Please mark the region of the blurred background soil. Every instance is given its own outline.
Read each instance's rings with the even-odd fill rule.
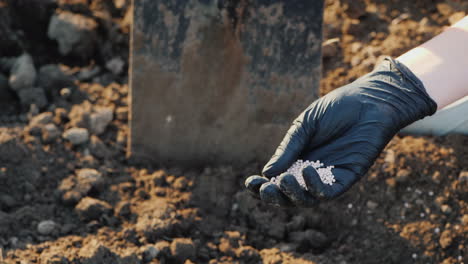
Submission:
[[[244,178],[261,171],[262,164],[252,164],[246,168],[210,167],[187,170],[127,158],[125,151],[128,134],[128,55],[131,14],[130,0],[0,0],[0,263],[229,263],[463,263],[467,261],[468,213],[468,137],[459,135],[436,137],[400,135],[394,138],[365,177],[341,198],[307,209],[281,209],[269,207],[252,198],[243,188]],[[326,4],[324,26],[322,95],[369,72],[385,55],[397,56],[429,39],[466,14],[468,2],[425,0],[406,1],[362,0],[328,0]]]

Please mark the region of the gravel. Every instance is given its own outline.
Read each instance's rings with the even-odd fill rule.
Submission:
[[[53,120],[53,113],[51,112],[45,112],[35,116],[30,120],[29,125],[30,127],[37,126],[42,126],[46,124],[51,123]]]
[[[160,250],[159,250],[155,247],[153,245],[149,245],[143,248],[142,256],[145,262],[149,262],[156,258],[160,255]]]
[[[94,188],[100,189],[98,188],[103,184],[104,180],[104,178],[101,173],[94,169],[89,168],[85,168],[77,171],[76,175],[77,175],[78,182],[80,182],[80,184],[89,184]]]
[[[115,75],[118,75],[122,73],[125,65],[125,62],[119,57],[115,57],[107,62],[105,67]]]
[[[98,220],[101,217],[105,215],[109,215],[112,211],[112,206],[106,202],[93,198],[89,197],[85,197],[76,205],[75,210],[81,219],[84,221]]]
[[[60,137],[61,132],[55,124],[45,124],[42,130],[42,140],[46,143],[50,143],[54,141],[58,138]]]
[[[71,128],[69,129],[63,133],[63,138],[64,138],[69,141],[74,145],[79,145],[84,143],[88,141],[89,135],[89,133],[87,129],[83,128]]]
[[[41,221],[37,226],[37,230],[40,234],[45,235],[49,235],[60,228],[53,220],[44,220],[46,221]]]
[[[17,58],[12,67],[10,74],[9,80],[9,84],[10,88],[17,92],[21,90],[33,88],[36,78],[37,74],[34,65],[32,57],[29,54],[25,53]]]
[[[90,119],[90,128],[91,132],[97,135],[102,134],[105,130],[108,125],[113,119],[113,113],[112,109],[108,108],[103,108],[101,109],[97,109],[95,113],[91,114]]]
[[[94,19],[78,14],[70,13],[72,12],[58,10],[56,14],[51,19],[48,29],[48,36],[49,38],[57,41],[59,46],[59,52],[63,55],[68,55],[72,54],[84,58],[88,58],[93,54],[97,37],[96,28],[97,30],[98,25]]]

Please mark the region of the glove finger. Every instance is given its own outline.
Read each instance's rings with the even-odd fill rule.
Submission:
[[[255,175],[248,177],[245,181],[245,186],[250,192],[250,193],[254,195],[255,197],[260,198],[259,190],[260,190],[261,185],[269,181],[268,180],[267,178],[256,175]]]
[[[297,159],[307,143],[309,138],[309,136],[302,122],[304,114],[299,117],[301,118],[296,119],[291,127],[288,131],[272,157],[264,167],[262,172],[264,176],[270,178],[279,175],[287,170]]]
[[[316,206],[318,202],[304,187],[299,184],[297,180],[293,175],[289,174],[282,174],[278,179],[278,184],[280,189],[292,202],[298,206],[305,207],[311,207]]]
[[[333,173],[336,181],[331,185],[323,183],[316,169],[310,166],[303,169],[302,173],[303,173],[304,180],[308,189],[311,194],[319,199],[324,200],[334,198],[345,191],[343,182],[339,180],[343,178],[336,174],[340,169],[333,169]]]
[[[262,185],[259,192],[260,194],[261,200],[268,204],[278,206],[289,207],[294,205],[288,199],[281,191],[277,185],[270,182],[267,182]]]

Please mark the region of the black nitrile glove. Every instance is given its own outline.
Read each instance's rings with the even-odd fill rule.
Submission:
[[[315,101],[296,119],[272,157],[262,170],[265,177],[257,176],[250,176],[245,183],[247,188],[266,203],[284,206],[314,206],[319,200],[334,198],[346,191],[367,172],[380,153],[395,134],[402,128],[424,117],[435,113],[437,105],[429,96],[420,80],[407,68],[397,61],[387,58],[372,72],[343,87],[335,90]],[[314,168],[308,167],[302,171],[307,189],[302,188],[291,174],[282,174],[298,159],[314,161],[319,160],[327,166],[336,166],[332,171],[337,181],[331,185],[324,184]],[[269,178],[280,175],[278,186],[269,182]]]

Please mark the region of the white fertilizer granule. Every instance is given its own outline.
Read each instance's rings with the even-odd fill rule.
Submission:
[[[332,172],[333,166],[324,167],[324,164],[318,160],[314,162],[315,161],[308,161],[298,160],[285,172],[291,174],[296,178],[298,182],[303,188],[307,189],[302,173],[303,169],[311,165],[316,170],[319,175],[322,182],[326,184],[331,185],[336,181],[334,176]],[[276,177],[271,177],[270,181],[275,184],[278,184]]]

